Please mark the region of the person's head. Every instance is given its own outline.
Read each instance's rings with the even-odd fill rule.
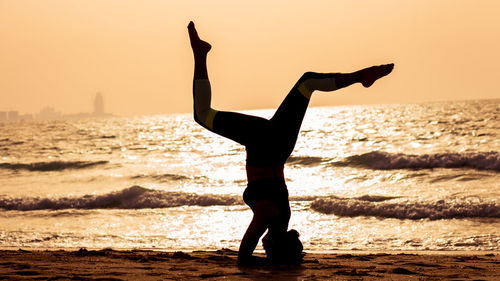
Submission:
[[[296,230],[292,229],[282,235],[272,235],[266,234],[262,240],[266,255],[270,262],[274,264],[280,264],[297,265],[302,263],[303,253],[302,255],[303,246],[299,238],[299,234]]]

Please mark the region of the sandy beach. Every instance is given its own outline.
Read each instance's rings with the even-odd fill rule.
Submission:
[[[230,250],[183,252],[166,252],[141,250],[119,251],[110,249],[67,251],[61,250],[31,251],[21,250],[0,250],[0,280],[196,280],[203,279],[216,280],[220,279],[235,280],[406,280],[500,280],[500,257],[498,253],[478,254],[408,254],[366,253],[306,254],[303,265],[297,267],[287,266],[240,267],[236,265],[237,252]]]

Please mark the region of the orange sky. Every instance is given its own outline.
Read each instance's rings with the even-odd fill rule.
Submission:
[[[213,90],[214,107],[225,110],[277,107],[301,73],[308,70],[322,72],[350,72],[369,65],[393,62],[397,65],[393,73],[367,90],[357,85],[332,94],[314,93],[312,105],[331,105],[377,103],[397,103],[480,98],[500,98],[498,82],[500,59],[500,1],[423,0],[419,1],[327,0],[291,1],[229,1],[105,0],[0,0],[0,111],[14,109],[26,113],[36,113],[47,104],[64,113],[92,111],[92,97],[99,91],[103,93],[107,111],[121,115],[191,112],[191,92],[193,61],[186,30],[189,20],[194,20],[202,37],[213,44],[213,48],[208,61]]]

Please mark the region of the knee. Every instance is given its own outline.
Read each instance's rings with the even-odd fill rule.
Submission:
[[[196,112],[196,110],[193,115],[193,117],[196,123],[198,123],[198,124],[203,126],[204,125],[202,121],[200,119]]]
[[[309,71],[304,73],[303,73],[301,77],[299,79],[297,83],[297,86],[304,82],[305,81],[309,79],[314,78],[317,76],[317,73]]]
[[[303,81],[307,79],[312,77],[315,73],[310,71],[303,73],[301,77],[300,76],[299,81]]]

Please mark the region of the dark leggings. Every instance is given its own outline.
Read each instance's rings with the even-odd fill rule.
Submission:
[[[293,150],[295,145],[302,121],[309,103],[309,99],[302,95],[297,88],[301,80],[299,80],[286,97],[277,110],[272,118],[268,120],[263,118],[239,113],[219,111],[216,113],[213,124],[213,132],[237,142],[245,146],[247,151],[247,165],[259,167],[266,167],[270,166],[283,165]]]
[[[304,79],[304,75],[294,86],[279,107],[272,118],[268,120],[263,118],[239,113],[219,111],[215,114],[213,122],[213,129],[208,128],[195,117],[200,124],[213,132],[237,142],[245,146],[247,154],[247,165],[257,167],[271,167],[282,166],[293,151],[303,119],[310,100],[304,96],[297,88]],[[290,209],[287,189],[284,178],[275,178],[249,182],[243,196],[245,203],[253,210],[258,200],[270,200],[280,211],[280,215],[272,225],[277,228],[286,230],[290,216]]]

